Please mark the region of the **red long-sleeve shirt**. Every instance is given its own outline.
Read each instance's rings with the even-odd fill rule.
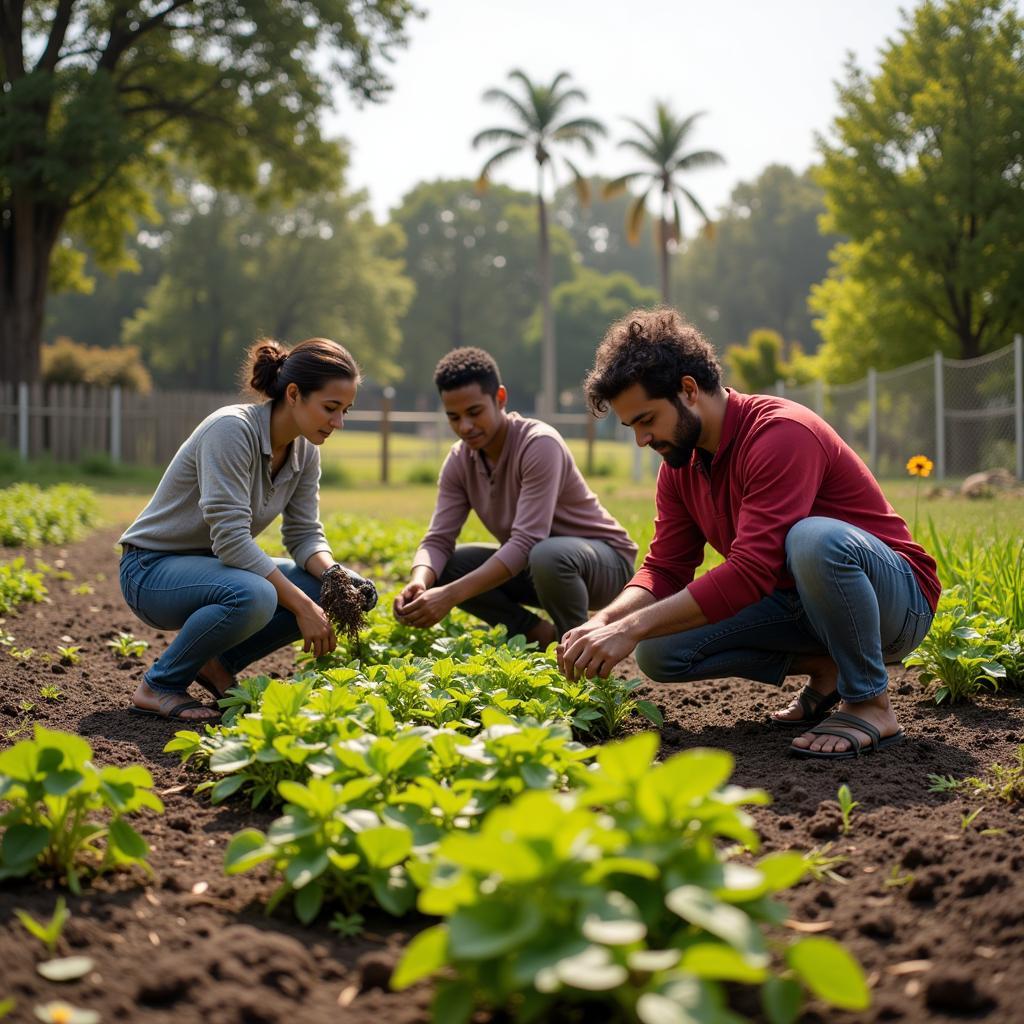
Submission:
[[[708,473],[697,452],[684,469],[661,466],[657,482],[655,534],[648,555],[629,585],[643,587],[660,600],[687,587],[710,623],[726,619],[775,590],[796,586],[786,570],[785,539],[795,522],[818,515],[847,522],[877,537],[909,563],[930,606],[935,610],[941,589],[934,559],[912,538],[905,522],[892,508],[865,464],[825,421],[805,407],[781,398],[742,394],[729,389],[719,446]],[[694,581],[694,572],[702,562],[707,541],[725,557],[725,562]]]

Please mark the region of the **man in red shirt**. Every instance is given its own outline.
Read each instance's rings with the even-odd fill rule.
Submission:
[[[722,386],[720,368],[713,347],[672,309],[634,312],[609,328],[585,385],[590,406],[599,413],[611,406],[621,421],[635,431],[637,444],[654,448],[664,459],[657,482],[655,535],[648,556],[620,596],[587,622],[565,634],[559,647],[560,665],[569,679],[607,674],[634,650],[642,671],[661,682],[740,676],[780,684],[788,674],[808,675],[811,681],[788,707],[772,716],[774,723],[802,731],[789,750],[802,757],[845,758],[895,745],[904,738],[888,699],[886,663],[900,660],[921,642],[930,625],[940,590],[933,559],[912,539],[904,520],[895,513],[864,463],[824,420],[800,405],[772,396],[745,395]],[[724,562],[694,581],[707,541],[726,558]]]

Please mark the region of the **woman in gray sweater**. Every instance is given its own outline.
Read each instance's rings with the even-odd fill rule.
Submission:
[[[251,347],[242,373],[253,391],[266,397],[263,403],[226,406],[208,416],[176,452],[150,502],[121,538],[120,584],[127,604],[140,619],[155,628],[180,632],[143,676],[132,698],[131,712],[200,723],[217,719],[218,709],[188,698],[187,687],[195,680],[217,699],[235,682],[235,674],[254,661],[301,637],[304,649],[319,656],[336,648],[335,631],[319,603],[322,580],[330,572],[346,572],[362,592],[364,607],[372,607],[377,597],[372,584],[335,563],[319,519],[320,445],[342,425],[361,381],[358,367],[345,347],[316,337],[287,350],[275,341],[260,341]],[[281,514],[282,538],[291,558],[269,558],[252,539]]]

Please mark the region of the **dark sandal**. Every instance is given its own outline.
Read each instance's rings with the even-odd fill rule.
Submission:
[[[193,722],[199,724],[214,723],[221,717],[218,709],[216,716],[193,717],[186,717],[183,712],[199,709],[208,710],[216,710],[196,700],[186,699],[170,707],[166,711],[142,708],[133,704],[128,709],[130,714],[141,716],[146,716],[172,720]]]
[[[197,673],[195,677],[195,681],[212,696],[214,700],[218,702],[227,696],[226,691],[222,692],[209,680],[201,673]],[[237,685],[233,681],[231,686]]]
[[[788,750],[791,755],[804,758],[829,759],[854,759],[863,753],[875,753],[904,742],[905,735],[902,729],[890,736],[882,738],[879,730],[871,723],[857,716],[844,712],[836,712],[826,721],[807,731],[813,735],[828,735],[842,738],[853,745],[853,749],[839,752],[816,751],[809,748],[802,748],[791,745]],[[852,734],[854,729],[867,734],[870,741],[866,750],[856,735]]]
[[[804,731],[808,725],[814,725],[824,720],[841,699],[838,689],[827,695],[820,694],[806,684],[796,696],[805,716],[797,720],[787,719],[779,719],[773,716],[768,716],[771,725],[787,729],[796,727]]]

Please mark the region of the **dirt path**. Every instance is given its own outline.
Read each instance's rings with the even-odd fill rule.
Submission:
[[[99,763],[145,763],[168,807],[165,816],[136,823],[151,845],[154,880],[124,874],[100,880],[68,904],[74,916],[64,932],[72,949],[95,958],[96,970],[80,982],[59,986],[41,979],[33,969],[41,948],[23,930],[11,913],[16,906],[43,918],[52,911],[55,891],[50,884],[8,883],[0,887],[0,999],[11,994],[19,1003],[12,1020],[29,1021],[32,1006],[58,997],[99,1011],[105,1022],[264,1024],[289,1021],[399,1024],[426,1021],[427,990],[392,995],[381,988],[397,952],[422,921],[370,916],[365,938],[340,940],[325,924],[303,928],[283,908],[271,919],[261,909],[273,886],[264,872],[227,879],[220,868],[229,836],[247,825],[265,828],[272,817],[232,805],[213,808],[191,794],[191,780],[162,749],[175,726],[126,715],[127,700],[145,664],[168,643],[168,637],[137,621],[122,603],[117,582],[116,531],[101,531],[78,545],[38,553],[51,565],[61,561],[74,580],[49,580],[50,604],[26,607],[3,624],[20,646],[38,653],[25,663],[0,653],[0,745],[27,735],[33,720],[87,736]],[[788,737],[765,728],[764,715],[782,701],[774,688],[741,680],[651,687],[651,693],[666,712],[665,753],[699,744],[729,749],[737,758],[736,782],[768,788],[776,803],[754,812],[767,850],[833,845],[831,853],[848,858],[837,870],[848,882],[804,883],[791,896],[791,916],[849,945],[871,977],[875,1003],[865,1015],[806,1013],[805,1021],[945,1021],[969,1018],[1000,1024],[1024,1020],[1024,825],[1019,810],[988,804],[965,830],[960,820],[982,802],[928,792],[927,774],[976,774],[995,759],[1008,763],[1024,737],[1024,705],[1019,697],[996,696],[973,708],[935,709],[900,671],[893,674],[894,701],[910,742],[887,754],[837,765],[798,761],[783,755]],[[119,662],[104,643],[122,629],[151,642],[146,657]],[[859,803],[850,833],[842,837],[834,795],[845,780]],[[65,636],[83,647],[81,664],[66,668],[42,662],[38,652],[54,652]],[[260,664],[262,671],[290,672],[292,656],[285,651]],[[42,685],[57,684],[64,696],[54,704],[38,696]],[[82,582],[95,588],[92,594],[71,593]]]

